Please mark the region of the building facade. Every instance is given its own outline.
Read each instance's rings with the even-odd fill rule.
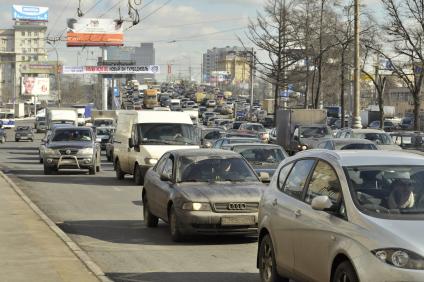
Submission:
[[[30,63],[37,63],[47,61],[47,54],[45,46],[45,41],[47,26],[47,22],[33,21],[28,21],[16,20],[13,29],[4,29],[0,30],[0,96],[2,102],[10,102],[29,99],[31,97],[20,97],[21,89],[21,79],[25,76],[38,76],[33,73],[27,73],[23,65]]]
[[[215,48],[207,50],[205,54],[203,54],[202,73],[202,83],[209,83],[214,85],[223,84],[229,84],[238,86],[242,88],[248,88],[250,84],[251,68],[253,57],[252,52],[242,47],[232,47],[228,46],[223,48]]]

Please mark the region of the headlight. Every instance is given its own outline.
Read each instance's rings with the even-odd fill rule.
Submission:
[[[156,164],[158,160],[154,158],[145,158],[145,163],[149,165],[154,165]]]
[[[53,149],[46,148],[44,152],[46,155],[59,155],[61,154],[57,151]]]
[[[304,145],[300,148],[303,150],[307,150],[307,146],[305,145]]]
[[[377,258],[386,263],[399,268],[409,269],[424,270],[424,258],[417,254],[413,252],[407,250],[401,249],[380,249],[372,251],[372,252]]]
[[[81,154],[86,155],[93,154],[93,149],[91,148],[86,148],[82,149],[78,152]]]
[[[196,211],[210,211],[211,209],[210,204],[208,203],[199,203],[193,202],[195,203],[188,202],[186,203],[184,203],[182,207],[183,210]]]

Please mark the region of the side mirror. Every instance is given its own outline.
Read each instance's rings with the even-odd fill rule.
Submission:
[[[171,180],[169,175],[163,174],[163,172],[160,176],[160,180],[163,181],[170,181]]]
[[[134,147],[134,143],[132,138],[129,138],[128,141],[128,146],[129,148],[133,148]]]
[[[333,204],[328,196],[316,196],[312,201],[311,205],[312,209],[320,211],[324,211],[329,209],[333,207]]]
[[[260,175],[260,180],[264,183],[270,183],[270,177],[269,173],[265,172],[260,172],[259,177]]]

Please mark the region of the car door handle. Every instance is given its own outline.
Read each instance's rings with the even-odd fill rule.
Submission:
[[[293,212],[295,213],[293,214],[297,217],[300,217],[302,214],[301,210],[297,210]]]
[[[272,203],[272,204],[274,207],[278,205],[278,203],[277,199],[274,199]]]

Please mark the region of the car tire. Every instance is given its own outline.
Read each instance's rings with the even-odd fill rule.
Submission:
[[[90,167],[89,170],[89,175],[95,175],[96,173],[96,167],[94,166],[92,167]]]
[[[171,206],[168,217],[169,219],[169,225],[170,229],[171,237],[174,242],[181,242],[185,240],[184,236],[181,231],[180,228],[177,215],[173,206]]]
[[[42,164],[43,164],[43,158],[39,158],[39,163]]]
[[[15,138],[15,142],[19,142],[20,140]]]
[[[101,169],[100,165],[97,165],[96,168],[96,172],[100,172],[101,170]]]
[[[258,257],[258,262],[260,277],[262,282],[289,282],[289,279],[285,278],[278,274],[276,266],[275,254],[271,238],[268,234],[263,237],[260,243]]]
[[[352,265],[349,261],[344,261],[338,265],[334,273],[332,280],[332,282],[339,282],[344,281],[355,282],[359,282],[359,280],[355,271],[355,270]]]
[[[150,228],[153,228],[158,226],[158,221],[159,221],[158,217],[154,216],[150,211],[149,205],[146,197],[148,197],[145,194],[143,201],[143,216],[145,225]]]
[[[53,167],[49,167],[48,165],[44,165],[44,174],[47,175],[52,175],[53,173],[59,171]]]
[[[112,159],[111,155],[106,154],[107,160],[107,161],[111,162],[112,160]]]
[[[121,169],[119,160],[117,160],[115,166],[116,178],[119,180],[123,180],[125,175],[125,174]]]
[[[134,171],[134,176],[133,176],[135,184],[138,185],[143,185],[144,183],[144,181],[141,170],[139,166],[140,165],[136,165]]]

